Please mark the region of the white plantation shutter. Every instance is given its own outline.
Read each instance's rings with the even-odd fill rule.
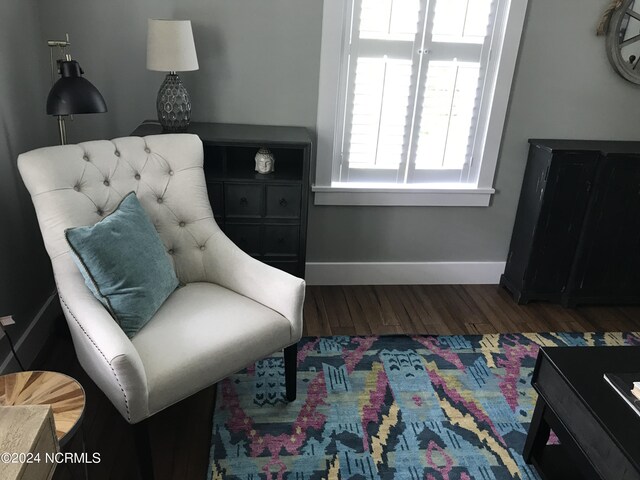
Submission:
[[[349,180],[378,180],[395,182],[407,143],[407,126],[408,122],[411,70],[411,62],[406,60],[359,58],[356,64],[351,114],[348,130],[348,148],[345,163],[349,168]]]
[[[478,86],[481,68],[475,63],[461,63],[456,61],[438,62],[430,62],[426,80],[425,92],[416,125],[418,132],[416,136],[417,142],[415,156],[411,171],[411,180],[421,182],[435,181],[456,182],[461,181],[464,169],[468,166],[474,137],[477,105],[480,97]]]
[[[334,180],[340,182],[429,183],[430,182],[463,182],[471,165],[486,70],[489,58],[489,45],[495,17],[495,6],[492,0],[354,0],[348,20],[348,35],[342,84],[344,89],[344,115],[339,118],[340,167]]]

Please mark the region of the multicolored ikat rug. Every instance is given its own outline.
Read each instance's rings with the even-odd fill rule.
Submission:
[[[466,480],[539,479],[532,468],[525,464],[521,455],[536,398],[530,381],[539,346],[640,345],[640,333],[543,333],[470,336],[416,336],[303,338],[298,346],[298,399],[289,405],[284,399],[284,371],[282,357],[270,357],[219,383],[214,418],[209,479],[257,480],[262,479],[313,480],[360,479],[375,480]]]

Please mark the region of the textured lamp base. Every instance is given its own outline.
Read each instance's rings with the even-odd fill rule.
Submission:
[[[191,103],[189,95],[180,78],[175,72],[169,72],[159,90],[157,100],[157,110],[159,122],[165,131],[170,132],[180,132],[186,130],[191,120]]]

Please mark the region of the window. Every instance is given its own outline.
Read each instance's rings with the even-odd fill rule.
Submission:
[[[318,121],[318,158],[315,186],[316,204],[448,204],[443,194],[448,194],[452,205],[486,205],[489,201],[500,139],[527,0],[325,0]]]

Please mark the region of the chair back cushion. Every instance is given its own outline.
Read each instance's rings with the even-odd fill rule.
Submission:
[[[203,255],[209,240],[221,232],[214,221],[209,201],[203,169],[203,147],[199,137],[189,134],[167,134],[142,137],[130,137],[43,148],[20,155],[18,164],[21,175],[32,197],[46,248],[51,258],[69,254],[69,248],[64,233],[66,229],[94,224],[113,211],[127,194],[133,190],[157,230],[181,282],[207,281],[207,274]]]

